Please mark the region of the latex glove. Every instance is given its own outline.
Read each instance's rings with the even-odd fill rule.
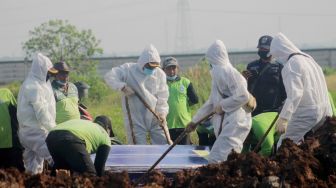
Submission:
[[[288,123],[288,120],[283,118],[279,117],[276,122],[275,124],[276,128],[275,126],[277,132],[281,134],[285,132],[286,132],[287,127]]]
[[[256,108],[257,106],[256,100],[250,93],[249,98],[248,102],[242,107],[247,113],[249,113],[253,112]]]
[[[222,115],[224,112],[221,105],[217,105],[214,110],[216,114]]]
[[[134,90],[130,87],[126,85],[120,90],[124,93],[125,96],[129,96],[134,94]]]
[[[194,122],[191,122],[187,124],[186,128],[186,132],[189,133],[190,133],[196,130],[197,126]]]

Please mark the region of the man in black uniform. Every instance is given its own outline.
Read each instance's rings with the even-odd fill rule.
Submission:
[[[272,62],[272,58],[270,54],[269,55],[270,45],[272,40],[271,36],[266,35],[261,37],[260,37],[257,48],[260,59],[256,60],[252,62],[247,65],[247,70],[243,71],[243,76],[247,79],[248,83],[248,89],[251,94],[256,98],[257,104],[257,108],[252,112],[252,116],[254,116],[264,112],[269,112],[273,111],[277,112],[286,98],[286,94],[282,79],[281,72],[283,65],[276,62]]]

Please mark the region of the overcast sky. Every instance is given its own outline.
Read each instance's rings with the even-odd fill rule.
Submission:
[[[65,19],[80,29],[91,29],[96,37],[101,40],[101,46],[104,50],[104,54],[117,56],[130,54],[135,55],[139,54],[147,44],[153,43],[162,54],[187,51],[198,52],[204,52],[215,39],[221,39],[230,51],[251,49],[255,50],[256,44],[259,37],[264,34],[273,35],[280,31],[286,35],[296,44],[302,48],[327,47],[336,47],[336,0],[224,0],[188,0],[190,11],[178,11],[178,2],[187,0],[62,0],[1,0],[0,5],[0,57],[22,57],[24,54],[21,47],[23,42],[27,41],[29,37],[28,32],[43,23],[51,19]],[[183,45],[189,49],[180,49],[178,44]],[[176,40],[180,37],[184,40]]]

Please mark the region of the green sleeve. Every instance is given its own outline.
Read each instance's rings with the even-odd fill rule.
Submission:
[[[330,102],[332,109],[332,115],[335,116],[336,116],[336,110],[332,95],[330,94],[332,93],[328,92]]]
[[[276,112],[266,112],[268,113],[263,113],[253,117],[252,122],[252,130],[254,135],[259,142],[266,132],[273,121],[277,114]],[[261,145],[261,149],[259,153],[264,156],[268,156],[271,154],[274,142],[275,142],[275,128],[274,125]]]

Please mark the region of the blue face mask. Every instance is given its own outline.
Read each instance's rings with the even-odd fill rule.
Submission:
[[[153,75],[153,74],[155,70],[156,69],[149,69],[145,67],[144,69],[144,73],[148,76]]]
[[[177,75],[172,76],[168,76],[167,74],[166,78],[167,76],[167,80],[172,81],[176,79],[177,77]]]

